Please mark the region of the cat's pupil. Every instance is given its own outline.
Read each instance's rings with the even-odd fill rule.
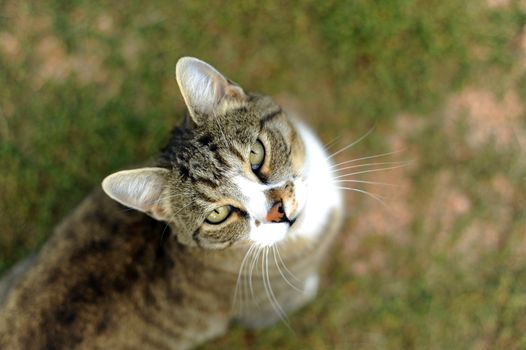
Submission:
[[[210,224],[217,224],[221,223],[227,219],[233,211],[233,207],[229,205],[225,205],[214,209],[210,212],[206,219],[206,221]]]

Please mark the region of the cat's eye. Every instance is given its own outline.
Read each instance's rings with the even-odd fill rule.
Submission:
[[[260,140],[258,140],[252,145],[249,157],[249,161],[251,165],[252,170],[255,171],[259,170],[259,169],[262,165],[265,158],[265,149],[263,145]]]
[[[233,207],[229,205],[223,205],[225,206],[218,207],[211,211],[208,215],[206,219],[206,222],[212,224],[219,224],[223,222],[229,217],[233,210]]]

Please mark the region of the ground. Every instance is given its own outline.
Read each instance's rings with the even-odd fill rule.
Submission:
[[[386,183],[392,185],[348,182],[341,185],[365,190],[382,197],[380,201],[362,193],[346,191],[347,220],[332,259],[322,277],[322,285],[316,301],[291,317],[291,330],[281,323],[263,331],[249,332],[235,327],[228,335],[201,349],[403,349],[517,349],[526,348],[526,218],[522,204],[526,202],[526,15],[526,2],[501,0],[481,1],[305,1],[296,6],[254,1],[219,3],[161,1],[147,4],[138,1],[97,4],[89,1],[43,1],[31,4],[17,1],[0,1],[0,273],[43,244],[54,226],[107,174],[153,157],[168,137],[168,130],[180,120],[183,104],[174,79],[175,61],[188,54],[206,60],[249,90],[263,92],[301,111],[333,153],[373,129],[370,135],[354,147],[333,157],[338,162],[390,152],[396,153],[353,163],[404,162],[404,167],[354,175],[345,179]],[[381,164],[342,170],[346,172],[395,166]]]

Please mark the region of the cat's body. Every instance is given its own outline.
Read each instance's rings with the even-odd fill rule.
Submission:
[[[0,291],[9,289],[0,304],[0,349],[57,349],[66,348],[187,349],[225,332],[230,322],[235,319],[250,327],[263,327],[284,317],[284,313],[297,309],[313,298],[317,289],[319,267],[341,223],[341,198],[332,182],[329,163],[321,145],[308,129],[299,122],[291,119],[266,98],[245,95],[241,90],[228,91],[229,86],[215,89],[235,99],[213,105],[232,123],[223,121],[215,132],[200,119],[205,112],[192,96],[192,85],[184,82],[186,70],[178,73],[178,80],[195,124],[177,129],[155,168],[117,173],[105,180],[104,190],[114,199],[140,211],[132,210],[117,203],[100,190],[94,191],[59,227],[38,255],[0,285]],[[242,130],[250,126],[250,118],[257,120],[255,137],[263,147],[263,158],[249,158],[261,168],[261,174],[252,167],[259,180],[253,180],[232,164],[243,164],[244,154],[241,145],[246,141],[250,157],[255,138]],[[267,203],[261,215],[255,198],[261,198]],[[208,67],[191,62],[212,75]],[[241,106],[234,100],[243,93]],[[242,194],[231,195],[241,188]]]

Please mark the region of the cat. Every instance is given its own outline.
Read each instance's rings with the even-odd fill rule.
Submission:
[[[168,143],[153,166],[116,172],[103,179],[101,188],[94,190],[57,228],[38,254],[14,268],[0,283],[0,349],[189,349],[225,333],[233,320],[251,328],[262,328],[281,320],[287,323],[287,314],[301,307],[314,298],[319,285],[319,269],[342,223],[342,196],[332,177],[330,161],[322,145],[312,131],[297,118],[288,114],[269,97],[247,92],[208,64],[193,57],[183,57],[176,64],[176,79],[188,110],[187,116],[182,125],[173,130]]]

